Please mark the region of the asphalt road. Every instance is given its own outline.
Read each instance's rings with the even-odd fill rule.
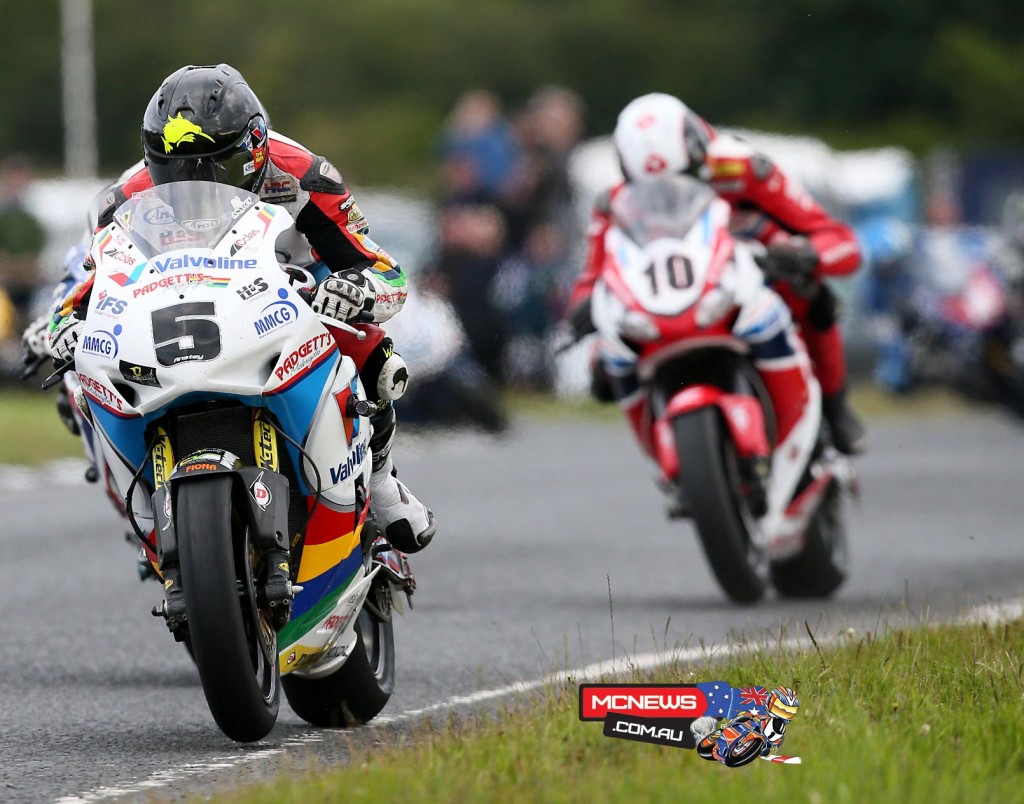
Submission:
[[[831,602],[795,604],[770,598],[755,608],[730,606],[716,588],[688,524],[665,520],[663,502],[621,421],[523,421],[503,440],[463,436],[409,439],[396,451],[402,478],[433,507],[443,527],[433,546],[413,560],[419,584],[414,610],[397,623],[398,687],[385,713],[396,715],[449,698],[626,652],[724,641],[734,632],[773,634],[802,631],[806,620],[820,633],[904,619],[903,607],[947,616],[968,603],[1019,595],[1024,587],[1024,541],[1020,496],[1024,430],[994,415],[874,422],[872,452],[859,462],[863,499],[848,512],[853,556],[852,577]],[[277,767],[337,761],[349,750],[343,737],[312,733],[283,703],[278,728],[257,747],[241,749],[222,736],[210,716],[192,664],[148,609],[160,599],[160,586],[135,579],[133,551],[124,543],[117,520],[97,489],[62,478],[56,488],[41,487],[36,479],[0,471],[0,713],[0,801],[50,801],[71,795],[86,800],[119,795],[204,793]]]

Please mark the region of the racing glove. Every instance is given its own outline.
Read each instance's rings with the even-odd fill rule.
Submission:
[[[355,318],[372,307],[374,299],[368,280],[359,270],[346,270],[331,275],[323,280],[312,297],[311,306],[314,312],[345,322]]]
[[[815,271],[819,262],[819,257],[813,245],[803,236],[795,236],[768,246],[765,253],[755,258],[767,277],[772,280],[786,282],[792,285],[799,292],[809,290],[815,283]]]
[[[31,322],[26,328],[22,336],[21,341],[26,353],[25,358],[26,363],[33,362],[39,358],[49,358],[51,354],[49,347],[49,327],[51,319],[51,315],[41,315]]]
[[[58,363],[65,363],[73,360],[78,340],[85,323],[74,311],[49,326],[48,343],[50,353]]]

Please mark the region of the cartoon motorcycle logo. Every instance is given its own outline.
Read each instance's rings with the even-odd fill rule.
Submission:
[[[796,758],[784,758],[773,756],[783,742],[787,725],[796,716],[799,706],[799,700],[794,690],[784,687],[777,687],[767,697],[763,711],[755,706],[733,718],[723,725],[719,725],[717,719],[709,716],[696,719],[690,727],[697,744],[696,749],[699,756],[709,760],[716,760],[730,767],[740,767],[760,758],[783,761]]]

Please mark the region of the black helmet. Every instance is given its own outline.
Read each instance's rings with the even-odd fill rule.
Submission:
[[[166,78],[148,105],[141,128],[147,168],[155,185],[185,180],[205,180],[228,184],[257,193],[267,170],[268,120],[262,104],[237,70],[224,63],[214,66],[185,66]]]

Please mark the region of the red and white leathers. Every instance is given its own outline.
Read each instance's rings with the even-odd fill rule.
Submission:
[[[775,443],[783,443],[801,419],[807,399],[812,370],[806,350],[797,335],[789,309],[779,295],[765,283],[763,274],[748,253],[742,255],[734,252],[731,237],[725,236],[720,247],[728,262],[722,273],[712,316],[716,321],[732,321],[726,329],[749,347],[752,361],[762,379],[770,397],[775,415]],[[651,379],[667,352],[657,352],[646,358],[624,342],[601,338],[596,354],[610,382],[613,392],[631,425],[640,444],[651,457],[657,460],[657,445],[653,442],[647,394],[640,383]],[[725,226],[730,216],[728,205],[717,199],[713,201],[711,225]],[[772,447],[764,437],[760,443],[751,445],[752,457],[768,459]],[[613,193],[620,193],[625,185],[621,185]]]
[[[717,134],[701,120],[709,137],[704,168],[699,172],[732,207],[731,231],[740,238],[755,239],[771,247],[793,236],[802,236],[812,244],[819,258],[814,278],[845,275],[855,271],[860,262],[859,248],[852,230],[832,217],[803,190],[766,157],[735,136]],[[787,283],[778,282],[774,287],[790,309],[805,341],[825,397],[841,392],[846,382],[846,367],[839,326],[824,315],[813,322],[812,303]],[[573,319],[572,311],[588,300],[605,259],[604,236],[611,223],[611,200],[625,182],[604,193],[595,204],[588,236],[588,252],[584,268],[571,293],[569,319]]]

